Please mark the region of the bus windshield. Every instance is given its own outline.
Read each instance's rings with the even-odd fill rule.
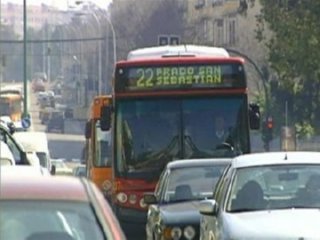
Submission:
[[[100,120],[98,120],[95,126],[96,136],[95,141],[96,139],[96,155],[95,153],[96,158],[94,162],[94,166],[99,167],[110,167],[111,165],[111,138],[110,131],[102,131],[100,127]]]
[[[228,157],[249,152],[248,120],[246,108],[247,104],[245,96],[225,97],[193,97],[181,99],[177,98],[159,99],[140,99],[120,100],[117,102],[116,129],[116,164],[115,169],[120,176],[140,177],[144,177],[147,172],[157,177],[154,172],[160,173],[167,163],[175,159],[195,158]],[[220,127],[223,125],[223,131],[221,128],[218,134],[221,138],[216,136],[217,129],[215,127],[216,118],[223,118],[224,123],[219,123]]]

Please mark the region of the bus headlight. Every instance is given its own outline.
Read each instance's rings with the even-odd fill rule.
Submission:
[[[195,230],[192,226],[188,226],[184,228],[184,232],[183,233],[185,238],[189,240],[193,239],[194,238],[196,234]]]
[[[171,236],[173,240],[177,240],[181,238],[182,234],[182,230],[178,227],[173,227],[171,230]]]
[[[145,203],[143,198],[141,198],[139,202],[141,208],[146,208],[148,205]]]
[[[106,192],[107,192],[112,188],[112,184],[110,180],[105,180],[102,184],[102,189]]]
[[[129,197],[129,201],[131,204],[135,204],[137,201],[137,196],[134,194],[130,194]]]
[[[124,193],[121,192],[117,194],[117,199],[120,203],[124,203],[127,202],[128,198],[128,196]]]

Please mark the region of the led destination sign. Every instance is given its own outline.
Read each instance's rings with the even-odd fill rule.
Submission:
[[[222,65],[198,65],[176,66],[142,67],[122,68],[118,69],[116,79],[116,89],[120,91],[135,91],[175,89],[192,88],[215,88],[238,87],[244,87],[246,86],[243,66],[238,64],[226,64]]]

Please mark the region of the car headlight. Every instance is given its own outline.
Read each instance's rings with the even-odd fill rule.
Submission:
[[[112,184],[110,180],[105,180],[102,184],[102,189],[106,192],[107,192],[112,188]]]
[[[171,230],[171,236],[173,240],[177,240],[181,238],[182,234],[182,230],[178,227],[173,227]]]
[[[126,194],[125,193],[121,193],[121,192],[117,194],[117,199],[120,203],[124,203],[127,202],[128,198]]]
[[[195,235],[196,235],[196,231],[195,231],[194,227],[190,226],[188,226],[184,228],[183,234],[185,238],[189,240],[194,239]]]
[[[141,208],[146,208],[148,205],[145,203],[143,198],[141,198],[139,202]]]
[[[129,197],[129,201],[131,204],[135,204],[137,201],[137,196],[134,194],[130,194]]]

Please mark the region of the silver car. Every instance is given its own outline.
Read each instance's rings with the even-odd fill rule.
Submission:
[[[320,153],[312,152],[275,152],[273,153],[259,153],[243,155],[233,159],[231,164],[220,179],[215,189],[213,200],[204,200],[200,202],[199,209],[201,214],[200,227],[200,239],[206,240],[229,239],[314,239],[320,236],[320,230],[319,226],[320,218]]]

